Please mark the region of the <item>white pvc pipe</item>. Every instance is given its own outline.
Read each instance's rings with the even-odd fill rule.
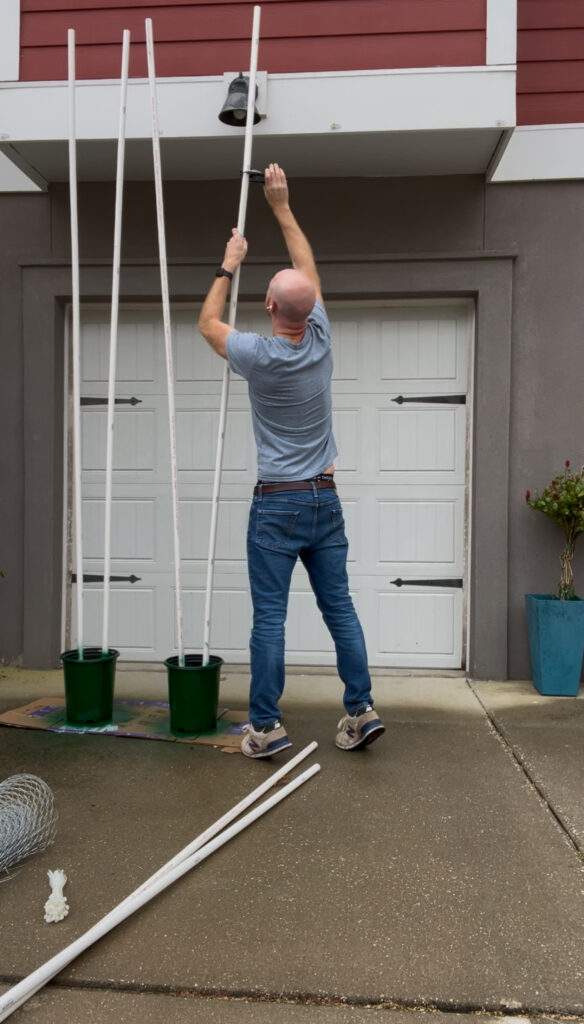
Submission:
[[[210,659],[210,642],[211,614],[217,527],[228,401],[230,377],[229,365],[225,359],[220,407],[216,460],[212,501],[204,619],[202,663],[207,664]],[[261,7],[254,6],[253,16],[247,111],[242,176],[237,227],[240,234],[244,235],[251,164],[259,40]],[[240,266],[238,266],[232,279],[229,309],[229,325],[234,326],[237,308],[240,274]]]
[[[286,797],[320,770],[320,764],[315,764],[242,818],[168,872],[163,868],[158,874],[133,893],[85,933],[63,950],[0,997],[0,1023],[9,1016],[81,953],[96,941],[219,848]],[[289,771],[289,764],[284,769]]]
[[[112,493],[115,398],[120,278],[122,218],[124,172],[126,110],[130,43],[130,30],[123,30],[120,90],[120,105],[116,181],[113,258],[112,263],[112,287],[110,333],[109,372],[107,414],[106,469],[105,506],[103,615],[102,632],[102,654],[108,654],[111,550]]]
[[[68,29],[68,93],[70,222],[71,232],[72,300],[72,358],[73,380],[73,470],[74,516],[76,574],[77,644],[79,660],[83,660],[83,548],[82,523],[81,466],[80,364],[80,301],[78,223],[76,146],[75,61],[75,30]]]
[[[174,546],[176,609],[178,653],[178,663],[181,668],[185,666],[182,606],[182,589],[179,532],[179,511],[177,469],[176,424],[174,394],[174,377],[166,247],[159,134],[158,124],[152,19],[146,19],[145,24],[149,82],[150,87],[155,190],[156,198],[161,285],[167,376],[172,498],[172,511]]]

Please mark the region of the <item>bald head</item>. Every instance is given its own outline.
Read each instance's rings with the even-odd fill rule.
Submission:
[[[304,323],[312,309],[316,300],[316,289],[310,280],[302,273],[293,269],[285,269],[276,274],[272,279],[269,286],[267,296],[267,306],[271,305],[280,322],[295,328]]]

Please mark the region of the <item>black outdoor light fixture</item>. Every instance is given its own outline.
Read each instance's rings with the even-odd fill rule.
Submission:
[[[227,98],[218,117],[221,122],[228,125],[238,127],[246,127],[247,117],[249,79],[240,72],[238,76],[232,80],[229,86]],[[259,123],[261,118],[254,104],[254,125]],[[256,85],[256,100],[258,93],[258,89]]]

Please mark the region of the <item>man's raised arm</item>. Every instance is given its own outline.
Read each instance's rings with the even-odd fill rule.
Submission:
[[[222,263],[202,307],[198,323],[200,333],[216,352],[223,358],[227,358],[227,338],[234,328],[222,321],[230,281],[237,268],[242,262],[247,252],[247,241],[239,232],[237,228],[233,228],[231,237],[228,241]]]
[[[294,268],[304,274],[313,284],[316,290],[316,296],[318,301],[322,302],[321,284],[312,249],[306,236],[298,224],[291,210],[289,203],[289,192],[285,172],[276,164],[270,164],[265,171],[265,179],[264,192],[267,200],[281,228],[291,261]]]

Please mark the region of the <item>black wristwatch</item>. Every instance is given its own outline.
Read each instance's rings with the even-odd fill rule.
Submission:
[[[220,266],[216,271],[215,274],[216,277],[221,277],[225,276],[231,280],[233,279],[233,273]]]

